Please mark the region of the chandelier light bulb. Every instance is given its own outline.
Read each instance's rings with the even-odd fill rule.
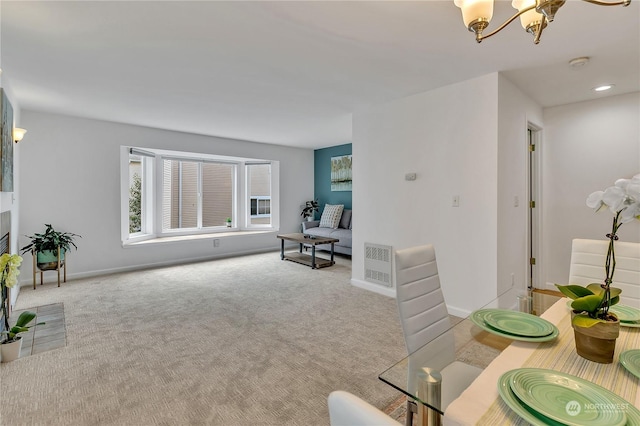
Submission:
[[[535,8],[522,13],[520,17],[521,24],[524,29],[528,31],[533,26],[538,24],[542,22],[543,16],[541,13],[537,12]],[[513,0],[512,5],[519,12],[523,11],[523,10],[536,5],[536,0]]]
[[[494,4],[493,0],[454,0],[454,4],[461,9],[465,26],[470,27],[473,21],[482,20],[489,22],[493,16],[493,10]]]

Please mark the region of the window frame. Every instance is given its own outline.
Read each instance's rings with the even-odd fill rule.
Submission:
[[[249,208],[249,212],[250,218],[258,218],[271,217],[271,211],[270,213],[271,207],[270,208],[271,200],[271,196],[249,196],[250,204]],[[268,201],[269,213],[260,213],[261,206],[260,203],[262,201]],[[256,202],[256,214],[253,214],[253,207],[252,202],[255,198]]]
[[[166,237],[241,232],[255,230],[268,230],[277,231],[279,227],[279,211],[278,207],[279,185],[279,161],[207,154],[122,146],[121,163],[121,238],[123,245],[153,239]],[[163,229],[163,163],[165,159],[194,162],[198,163],[198,219],[196,228]],[[202,227],[202,166],[205,163],[233,164],[232,179],[232,227],[228,228],[224,223],[219,226]],[[271,224],[251,224],[251,205],[248,193],[249,188],[246,183],[249,164],[270,164],[271,172],[270,180],[271,198]],[[132,150],[136,152],[144,151],[150,157],[144,157],[148,167],[143,167],[144,173],[142,184],[143,197],[144,227],[140,232],[129,234],[129,159]]]
[[[158,193],[156,207],[156,215],[159,225],[155,233],[161,237],[167,236],[184,235],[218,232],[222,229],[226,232],[230,230],[238,229],[237,222],[234,218],[236,215],[236,198],[237,178],[242,162],[206,160],[189,157],[178,157],[174,155],[161,155],[157,156],[158,172],[159,179],[162,179],[163,185],[158,184]],[[187,162],[197,164],[196,193],[197,193],[196,220],[196,227],[164,228],[163,220],[164,174],[165,160]],[[203,226],[203,163],[232,165],[232,182],[231,186],[232,198],[231,204],[232,210],[232,223],[237,224],[230,228],[226,227],[226,222],[216,226]]]
[[[244,175],[246,183],[245,195],[246,197],[247,207],[245,213],[245,220],[247,228],[258,229],[268,228],[273,226],[273,181],[273,163],[267,162],[252,161],[245,163],[245,171]],[[251,186],[251,180],[250,175],[252,166],[260,166],[262,165],[269,165],[269,185],[271,193],[267,196],[266,195],[256,196],[251,195],[252,191]],[[270,206],[270,213],[262,215],[258,214],[253,216],[251,213],[251,202],[255,197],[258,201],[268,199]],[[271,220],[269,224],[252,224],[252,219],[257,218],[264,218],[267,217]]]

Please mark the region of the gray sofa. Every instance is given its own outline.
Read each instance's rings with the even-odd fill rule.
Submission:
[[[334,238],[339,239],[339,242],[334,244],[334,252],[351,256],[352,252],[352,210],[344,209],[342,215],[338,229],[319,227],[320,220],[302,222],[303,233],[309,235]],[[330,251],[330,244],[323,245],[319,245],[315,248],[323,250]]]

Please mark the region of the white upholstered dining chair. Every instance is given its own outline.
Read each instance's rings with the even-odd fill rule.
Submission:
[[[400,426],[401,424],[375,407],[351,393],[344,391],[332,391],[328,398],[328,403],[331,426]]]
[[[407,351],[412,354],[429,342],[439,340],[438,345],[433,345],[434,351],[430,353],[420,352],[421,360],[414,357],[409,359],[409,370],[418,372],[425,366],[440,372],[442,377],[441,394],[441,405],[442,411],[470,385],[480,373],[482,369],[455,360],[455,343],[448,312],[440,285],[434,246],[424,245],[395,251],[396,298]],[[406,425],[411,425],[412,413],[416,411],[415,403],[408,400]],[[409,389],[414,389],[420,384],[408,382]]]
[[[586,285],[592,283],[603,283],[605,275],[604,265],[609,244],[609,240],[573,239],[572,244],[569,278],[569,284]],[[622,293],[620,297],[620,303],[640,309],[640,243],[615,241],[615,250],[616,267],[614,273],[612,286],[622,289]]]

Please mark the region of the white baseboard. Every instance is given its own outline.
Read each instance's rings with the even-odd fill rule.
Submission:
[[[279,256],[280,249],[268,248],[261,249],[233,252],[216,255],[185,259],[173,260],[121,267],[99,270],[88,271],[77,273],[67,273],[67,280],[88,278],[98,276],[143,270],[169,266],[193,263],[240,256],[270,252],[277,252],[278,256],[273,258],[280,261]],[[33,286],[33,279],[30,270],[28,275],[23,273],[22,278],[30,278],[20,280],[19,285],[21,287]],[[57,282],[57,275],[45,274],[44,279],[45,283]],[[39,277],[37,277],[36,284],[40,285]]]
[[[452,315],[462,318],[466,318],[470,315],[472,311],[455,307],[448,305],[447,304],[447,309],[449,314]]]
[[[368,282],[352,278],[351,283],[353,286],[367,290],[393,298],[397,296],[394,288],[385,287]]]

